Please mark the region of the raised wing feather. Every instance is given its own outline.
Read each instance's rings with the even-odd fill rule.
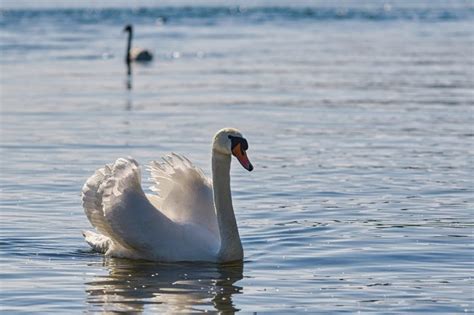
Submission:
[[[107,236],[126,249],[147,252],[160,247],[160,242],[167,242],[173,236],[171,220],[161,213],[153,206],[145,195],[141,187],[140,171],[136,160],[120,158],[115,163],[97,171],[85,184],[83,190],[83,203],[85,211],[92,225],[96,227],[98,231]],[[167,237],[158,237],[163,235]]]
[[[164,162],[167,166],[155,163],[154,177],[159,180],[159,189],[155,188],[165,198],[155,195],[149,197],[142,191],[140,170],[136,161],[132,159],[121,159],[98,170],[84,185],[82,195],[83,205],[87,216],[92,224],[102,235],[97,235],[91,232],[84,232],[85,239],[94,249],[115,256],[168,261],[189,260],[214,261],[220,244],[212,196],[212,190],[208,179],[186,159],[173,154]],[[160,210],[167,209],[168,213]]]
[[[113,164],[108,164],[99,169],[87,180],[82,189],[82,202],[85,213],[90,222],[97,230],[101,234],[114,239],[114,234],[111,228],[107,222],[104,215],[102,203],[102,195],[99,191],[101,185],[109,179],[112,175]]]
[[[196,167],[186,157],[173,153],[163,159],[163,162],[153,161],[149,166],[149,168],[154,185],[150,188],[158,195],[148,196],[155,206],[156,206],[168,217],[174,221],[178,222],[195,224],[204,227],[217,236],[219,235],[218,230],[217,219],[214,207],[212,185],[210,179],[203,174],[202,170]]]

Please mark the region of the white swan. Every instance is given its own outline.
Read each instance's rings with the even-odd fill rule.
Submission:
[[[139,62],[147,62],[152,61],[153,57],[153,54],[149,51],[145,49],[136,47],[136,48],[131,49],[131,45],[133,34],[133,29],[132,25],[128,25],[124,28],[123,32],[128,32],[128,37],[126,53],[126,63],[129,64],[134,61]]]
[[[86,242],[95,250],[110,256],[161,261],[196,261],[229,262],[243,259],[243,251],[232,204],[230,185],[230,173],[231,155],[235,155],[245,169],[250,171],[254,168],[245,154],[249,144],[237,129],[226,128],[217,132],[212,142],[212,181],[208,178],[186,158],[173,153],[161,163],[154,161],[148,166],[155,184],[152,189],[157,195],[145,195],[142,189],[140,172],[137,162],[130,158],[120,158],[114,163],[99,169],[87,180],[82,190],[82,201],[85,212],[89,220],[99,233],[88,231],[83,232]]]

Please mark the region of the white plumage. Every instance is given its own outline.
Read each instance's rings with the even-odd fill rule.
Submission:
[[[150,188],[157,194],[146,195],[142,189],[140,169],[137,162],[131,158],[120,158],[115,162],[97,170],[85,183],[82,190],[82,202],[87,217],[98,233],[87,231],[83,232],[86,242],[95,250],[111,256],[163,261],[225,261],[241,259],[243,254],[231,201],[229,176],[230,164],[230,153],[226,151],[231,146],[224,143],[225,148],[221,148],[224,138],[230,141],[229,134],[241,136],[235,129],[222,129],[216,136],[213,147],[213,170],[214,182],[218,186],[213,188],[211,180],[206,176],[186,158],[174,153],[163,159],[162,163],[154,161],[148,167],[155,185]]]
[[[120,158],[113,164],[100,169],[87,181],[83,188],[83,204],[87,217],[98,232],[112,240],[108,242],[94,234],[90,234],[86,239],[96,248],[102,249],[108,255],[156,260],[208,260],[218,251],[220,243],[215,212],[213,205],[212,192],[209,179],[199,170],[186,160],[176,154],[172,154],[162,163],[152,162],[150,168],[155,184],[153,188],[157,195],[145,195],[141,187],[141,178],[138,164],[135,160]],[[96,245],[98,240],[108,245]],[[179,244],[169,241],[179,239]]]

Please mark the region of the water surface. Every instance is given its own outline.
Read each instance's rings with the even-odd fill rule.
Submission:
[[[43,313],[129,311],[150,313],[220,311],[269,312],[317,312],[460,313],[473,311],[473,110],[473,6],[469,1],[419,2],[393,1],[388,4],[366,1],[362,6],[328,2],[294,5],[290,2],[255,6],[187,5],[135,8],[4,8],[0,14],[1,120],[1,270],[0,305],[4,313]],[[95,169],[122,156],[132,156],[143,165],[172,151],[184,154],[209,174],[211,135],[226,125],[241,129],[250,143],[249,156],[256,169],[250,174],[234,162],[232,173],[234,205],[245,252],[245,263],[230,265],[188,264],[162,264],[107,258],[91,252],[79,233],[90,227],[80,204],[80,187]],[[128,89],[124,63],[125,37],[120,31],[127,22],[136,25],[136,45],[151,48],[157,59],[149,66],[133,66],[132,89]],[[152,185],[143,171],[144,187]]]

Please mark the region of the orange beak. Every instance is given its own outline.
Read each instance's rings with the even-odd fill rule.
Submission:
[[[253,167],[248,158],[245,151],[241,149],[241,145],[239,142],[232,150],[232,154],[238,159],[241,164],[246,170],[251,171],[253,170]]]

